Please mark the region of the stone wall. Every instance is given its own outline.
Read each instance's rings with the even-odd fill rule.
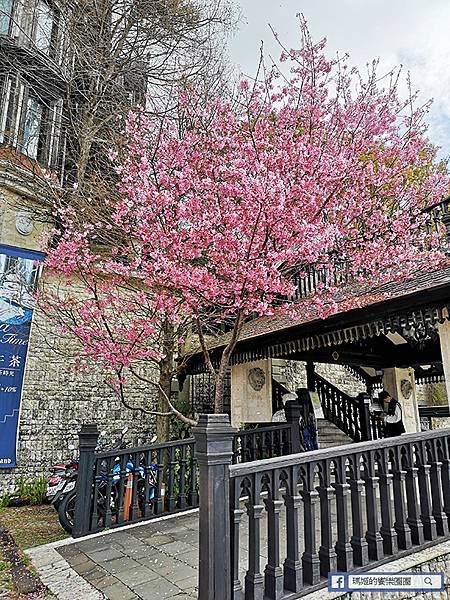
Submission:
[[[146,442],[152,437],[154,429],[154,417],[142,415],[123,406],[117,396],[105,382],[101,374],[92,370],[81,372],[77,369],[74,353],[76,344],[69,338],[61,338],[54,326],[40,313],[36,310],[25,375],[17,452],[18,468],[0,470],[0,493],[11,488],[18,477],[23,476],[30,478],[46,475],[53,463],[77,455],[77,451],[68,449],[72,445],[77,446],[77,434],[83,423],[96,423],[100,431],[105,430],[107,440],[113,438],[112,433],[128,425],[126,440],[133,445]],[[135,380],[127,386],[127,400],[132,406],[145,405],[149,408],[155,400],[155,389]]]
[[[318,374],[322,376],[345,393],[351,396],[357,396],[359,393],[367,391],[365,385],[361,382],[350,372],[342,366],[333,364],[316,363],[315,367]],[[272,359],[274,375],[277,371],[285,382],[284,384],[289,390],[294,391],[299,387],[306,387],[306,374],[305,363],[300,361],[293,361],[277,359]]]
[[[23,476],[30,479],[39,476],[47,476],[53,463],[76,456],[78,451],[68,449],[72,445],[77,445],[77,435],[83,423],[95,423],[111,439],[111,432],[128,426],[127,440],[132,444],[147,442],[154,433],[154,417],[126,409],[115,394],[105,382],[101,373],[90,371],[80,372],[76,367],[76,348],[74,339],[61,337],[55,325],[36,309],[30,342],[24,383],[17,452],[18,467],[13,469],[0,469],[0,493],[12,489],[17,478]],[[39,206],[25,188],[16,192],[9,185],[4,172],[0,171],[0,242],[22,248],[39,249],[39,239],[44,230],[44,225],[36,216]],[[127,399],[131,405],[153,406],[155,399],[155,388],[144,383],[135,381],[132,387],[128,387]],[[21,235],[16,228],[16,216],[29,213],[34,228],[30,235]]]

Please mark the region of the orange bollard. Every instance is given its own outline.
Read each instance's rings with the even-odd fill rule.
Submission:
[[[129,473],[125,487],[124,500],[123,499],[124,505],[124,521],[129,520],[130,506],[131,506],[132,498],[133,478],[133,474]]]

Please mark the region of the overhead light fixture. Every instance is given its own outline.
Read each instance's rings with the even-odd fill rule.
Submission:
[[[384,335],[395,345],[399,345],[406,344],[408,343],[406,339],[402,336],[399,334],[395,332],[388,332],[390,333]]]

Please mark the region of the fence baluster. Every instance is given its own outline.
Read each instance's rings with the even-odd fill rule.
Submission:
[[[419,507],[417,493],[417,477],[418,469],[415,465],[414,450],[412,445],[408,445],[408,457],[409,463],[406,469],[406,490],[408,514],[407,522],[411,530],[411,536],[413,544],[423,544],[424,539],[423,526],[419,516]]]
[[[299,550],[299,511],[301,504],[301,498],[297,492],[298,470],[291,467],[289,470],[289,475],[286,482],[286,492],[284,497],[286,509],[286,558],[284,562],[284,585],[287,590],[294,592],[299,592],[303,584],[302,567]]]
[[[112,495],[113,477],[113,473],[114,457],[108,457],[105,462],[106,462],[106,473],[107,481],[105,493],[105,506],[104,527],[108,529],[111,525],[112,519],[112,512],[111,505]]]
[[[118,491],[117,502],[117,514],[116,521],[119,525],[119,523],[123,523],[124,519],[124,499],[125,487],[127,478],[126,465],[127,461],[127,457],[124,455],[119,458],[120,462],[120,479]]]
[[[394,511],[395,515],[394,527],[397,534],[397,539],[399,548],[404,549],[409,549],[412,545],[411,530],[408,524],[407,518],[406,472],[403,468],[401,447],[397,447],[394,452],[393,457],[394,461],[393,468]]]
[[[183,509],[186,507],[186,493],[185,488],[186,480],[186,446],[182,446],[178,451],[179,455],[179,472],[178,476],[179,480],[179,489],[178,500],[177,504],[178,508]]]
[[[144,469],[144,476],[145,478],[144,483],[143,502],[142,513],[141,517],[149,517],[152,513],[152,506],[154,498],[152,499],[150,498],[151,492],[151,478],[153,472],[151,466],[152,462],[151,457],[151,451],[146,451],[143,453]],[[155,494],[155,489],[152,493]]]
[[[139,518],[140,513],[139,500],[140,471],[140,454],[136,452],[131,454],[131,461],[133,465],[132,474],[133,474],[132,485],[132,499],[130,511],[130,520],[133,521]]]
[[[321,527],[321,545],[319,549],[320,568],[322,576],[327,576],[330,571],[336,571],[337,567],[337,556],[333,544],[332,517],[331,503],[334,496],[334,489],[331,485],[330,480],[330,473],[331,465],[330,461],[324,461],[320,463],[321,471],[319,475],[321,482],[318,489],[320,501]]]
[[[280,514],[283,504],[279,497],[280,480],[278,470],[274,470],[271,474],[271,480],[268,498],[263,501],[267,511],[268,527],[268,561],[265,570],[265,594],[268,599],[273,600],[280,600],[283,596],[283,570],[280,564]]]
[[[248,569],[245,578],[245,596],[246,600],[263,600],[264,594],[264,578],[260,571],[260,525],[261,515],[264,507],[261,503],[260,494],[260,482],[258,474],[252,474],[251,479],[250,495],[246,504],[248,519],[248,530],[249,542],[248,546],[249,558]]]
[[[394,527],[393,505],[391,497],[391,492],[393,484],[393,475],[389,471],[389,453],[388,449],[383,449],[379,466],[380,470],[379,474],[380,494],[381,527],[380,532],[383,539],[383,549],[385,554],[396,554],[398,550],[397,533]]]
[[[241,486],[241,479],[232,479],[231,484],[230,497],[232,502],[230,515],[231,529],[230,545],[232,565],[232,586],[233,600],[243,600],[243,588],[240,580],[239,563],[240,551],[239,553],[240,541],[240,525],[244,511],[240,506]]]
[[[363,477],[365,485],[366,497],[367,523],[367,530],[366,537],[368,544],[369,559],[373,560],[380,560],[383,556],[383,539],[380,533],[378,510],[376,493],[378,486],[379,479],[376,475],[375,470],[374,453],[370,452],[366,454],[365,472]]]
[[[360,454],[355,454],[352,458],[352,475],[350,480],[352,519],[353,530],[352,532],[351,543],[354,553],[354,563],[358,565],[363,566],[367,564],[369,560],[368,551],[368,543],[364,536],[363,515],[363,506],[362,493],[364,486],[364,482],[360,477]]]
[[[303,575],[304,582],[314,585],[320,581],[320,560],[317,553],[316,536],[316,509],[319,498],[318,492],[314,489],[315,467],[315,463],[305,465],[303,480],[303,488],[300,493],[303,499],[304,513],[304,539],[305,549],[302,557]]]
[[[96,458],[95,465],[94,486],[93,490],[92,499],[92,513],[90,523],[90,530],[96,530],[98,526],[98,522],[99,514],[98,516],[99,493],[99,488],[101,480],[101,462]]]
[[[442,457],[442,466],[441,470],[442,480],[442,485],[444,501],[444,511],[450,520],[450,459],[449,444],[449,440],[443,438],[441,447]],[[450,527],[450,521],[449,524]]]
[[[420,502],[420,508],[421,512],[420,516],[423,526],[423,530],[425,539],[432,540],[437,537],[437,529],[436,522],[432,513],[431,489],[430,472],[431,467],[427,462],[427,449],[425,444],[420,445],[419,459],[420,463],[418,469],[419,492]]]
[[[337,461],[336,472],[336,481],[332,484],[335,490],[336,501],[337,539],[335,549],[337,556],[337,568],[341,571],[349,571],[353,566],[353,550],[350,543],[349,524],[348,503],[350,491],[350,486],[346,481],[347,462],[345,457],[339,457]]]
[[[168,448],[168,469],[166,497],[166,508],[168,512],[173,512],[176,506],[175,489],[175,469],[177,464],[175,460],[175,449],[172,445],[172,447]]]
[[[448,519],[444,509],[444,499],[442,483],[442,464],[439,460],[437,445],[435,440],[433,444],[433,460],[431,464],[431,470],[430,474],[431,478],[432,500],[433,515],[436,521],[437,533],[444,536],[448,535],[449,533]]]
[[[189,483],[189,487],[188,498],[189,506],[193,507],[198,505],[199,500],[198,496],[197,481],[198,483],[197,474],[197,464],[195,456],[195,447],[194,443],[189,445],[190,451],[190,466]]]
[[[164,451],[162,448],[158,448],[156,452],[157,456],[157,477],[155,493],[154,506],[155,514],[160,515],[165,509],[164,504],[165,498],[162,493],[163,482],[164,460]]]

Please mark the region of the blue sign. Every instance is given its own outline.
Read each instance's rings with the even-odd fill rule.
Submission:
[[[0,245],[0,468],[12,468],[17,466],[16,453],[18,431],[23,383],[31,326],[35,302],[35,295],[44,257],[44,253]]]

